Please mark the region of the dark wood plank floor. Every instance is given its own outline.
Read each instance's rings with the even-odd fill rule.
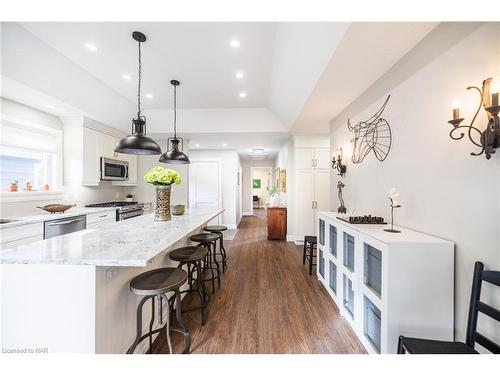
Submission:
[[[184,315],[192,336],[191,353],[225,353],[366,353],[346,321],[340,316],[337,308],[315,276],[309,276],[306,269],[302,264],[302,249],[289,242],[267,241],[265,217],[256,209],[256,216],[244,217],[234,240],[224,242],[229,258],[228,269],[222,277],[222,287],[212,296],[207,312],[207,323],[202,327],[199,311]],[[153,353],[168,353],[164,333],[154,343]],[[174,349],[180,350],[182,342],[178,334],[173,333]],[[184,298],[183,306],[189,306],[194,299],[194,295]]]

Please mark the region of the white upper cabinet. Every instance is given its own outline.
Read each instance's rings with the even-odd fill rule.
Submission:
[[[82,160],[83,164],[82,169],[82,185],[87,186],[97,186],[100,181],[100,137],[101,133],[83,126],[82,131],[82,141],[83,145],[82,150]]]
[[[295,153],[296,158],[295,156],[296,169],[310,169],[314,167],[314,148],[296,148]]]
[[[116,159],[125,160],[122,156],[124,155],[120,154],[119,154],[114,151],[114,149],[116,145],[119,140],[116,138],[106,134],[101,133],[101,137],[100,156],[103,157],[112,159]]]
[[[314,151],[315,168],[322,169],[331,169],[330,152],[329,148],[316,148]]]

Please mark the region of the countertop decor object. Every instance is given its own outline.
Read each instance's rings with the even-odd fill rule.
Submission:
[[[127,195],[126,193],[125,202],[133,202],[133,194],[128,193]]]
[[[185,205],[179,204],[177,205],[172,205],[171,207],[173,216],[174,215],[183,215],[185,212]]]
[[[272,187],[267,187],[267,188],[269,195],[269,206],[271,207],[275,207],[279,205],[280,204],[279,187],[277,186],[270,186]]]
[[[479,95],[479,101],[477,109],[469,125],[460,125],[464,119],[460,117],[458,99],[453,102],[453,119],[448,121],[453,127],[449,134],[450,138],[457,140],[464,138],[466,132],[470,141],[476,146],[480,148],[480,152],[471,152],[471,156],[479,156],[485,154],[486,159],[491,159],[491,154],[495,154],[495,149],[500,147],[500,120],[498,114],[500,110],[499,101],[499,87],[497,86],[492,89],[491,86],[492,78],[486,78],[482,84],[482,89],[475,86],[468,86],[467,90],[475,89]],[[479,113],[482,106],[487,113],[488,123],[483,131],[473,125]],[[476,134],[476,138],[472,136],[472,133]],[[457,132],[458,128],[462,130]]]
[[[42,206],[38,206],[36,207],[52,214],[59,213],[64,213],[71,208],[75,207],[77,205],[75,204],[47,204],[49,205]]]
[[[138,108],[137,117],[132,120],[132,125],[131,134],[119,141],[115,148],[115,152],[124,154],[147,155],[154,155],[161,154],[161,148],[154,140],[146,136],[146,117],[141,114],[141,90],[142,70],[141,47],[141,43],[146,42],[146,36],[142,33],[135,30],[132,34],[132,38],[138,42],[138,87],[137,98]]]
[[[180,184],[182,181],[180,174],[178,172],[171,169],[167,169],[160,166],[156,166],[149,170],[144,177],[145,182],[152,184],[156,187],[156,202],[155,215],[154,217],[155,221],[167,221],[171,220],[170,200],[171,190],[171,184]]]
[[[385,101],[379,110],[367,120],[358,122],[355,126],[352,126],[348,118],[348,129],[354,134],[354,138],[350,141],[354,144],[351,159],[353,163],[361,163],[364,159],[372,150],[376,158],[382,163],[387,157],[391,148],[392,140],[392,134],[390,126],[387,120],[381,117],[380,117],[385,109],[390,98],[389,94]]]
[[[176,118],[177,120],[176,111],[176,102],[177,104],[176,93],[177,87],[181,83],[177,80],[171,80],[170,82],[174,89],[174,108],[173,121],[174,137],[169,137],[167,140],[167,151],[160,156],[159,162],[173,164],[189,164],[190,161],[187,155],[183,153],[183,137],[177,137],[176,128]],[[180,150],[179,147],[179,143],[181,143]]]
[[[342,213],[343,214],[347,213],[347,209],[346,209],[343,197],[343,191],[342,189],[346,186],[340,181],[339,180],[337,185],[338,193],[338,199],[339,197],[340,206],[337,211],[338,213]]]
[[[392,188],[389,193],[389,197],[391,210],[391,228],[389,229],[384,229],[384,231],[392,233],[401,233],[401,231],[394,229],[394,209],[396,208],[400,208],[401,206],[398,200],[399,198],[399,193],[397,193],[395,188]]]
[[[12,180],[10,184],[10,186],[9,191],[12,192],[17,192],[18,190],[18,180]]]
[[[287,207],[268,207],[267,210],[267,220],[268,240],[277,240],[286,241],[287,227]]]

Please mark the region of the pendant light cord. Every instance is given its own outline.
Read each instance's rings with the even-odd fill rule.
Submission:
[[[176,136],[176,87],[178,87],[174,85],[174,139],[178,138]]]
[[[137,95],[138,107],[138,113],[137,117],[140,118],[141,112],[141,88],[142,72],[142,68],[141,49],[141,43],[139,40],[138,45],[138,51],[139,61],[138,68],[139,66],[138,77],[138,91]]]

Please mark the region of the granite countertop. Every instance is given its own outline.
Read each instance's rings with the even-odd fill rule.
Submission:
[[[211,210],[196,209],[188,211],[182,216],[172,216],[172,220],[165,222],[154,222],[154,213],[144,215],[122,221],[104,224],[97,229],[88,229],[48,239],[11,247],[7,245],[2,246],[0,254],[0,264],[51,264],[74,265],[111,266],[133,266],[144,267],[153,258],[164,253],[169,247],[224,211],[223,209]]]
[[[2,218],[6,219],[16,220],[9,223],[1,224],[0,229],[10,228],[23,225],[65,218],[107,211],[116,210],[116,208],[110,207],[89,208],[85,207],[77,207],[70,208],[70,209],[64,213],[58,213],[54,214],[43,212],[45,211],[40,210],[40,214],[18,217],[14,217]]]

